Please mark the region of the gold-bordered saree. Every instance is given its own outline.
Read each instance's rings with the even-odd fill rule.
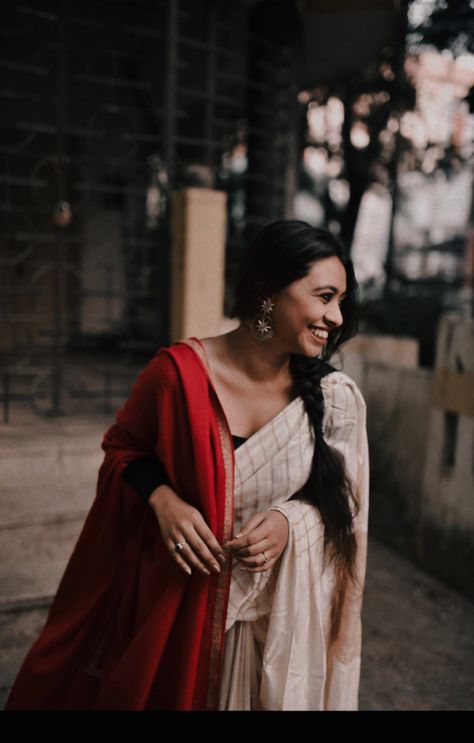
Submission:
[[[130,396],[102,441],[105,458],[99,470],[96,495],[58,587],[44,627],[25,658],[3,709],[7,710],[357,710],[361,644],[361,610],[366,561],[369,476],[364,400],[355,383],[343,372],[333,372],[321,380],[326,406],[323,424],[326,441],[341,452],[361,501],[355,524],[358,549],[356,564],[357,587],[342,591],[329,567],[323,571],[323,528],[317,508],[309,502],[289,499],[308,479],[313,449],[313,436],[301,397],[296,399],[234,451],[231,433],[213,383],[203,344],[195,336],[160,349],[135,381]],[[195,570],[190,577],[176,563],[160,533],[155,512],[136,496],[121,474],[131,460],[154,456],[163,462],[175,492],[199,510],[221,545],[228,541],[256,511],[278,508],[289,521],[289,541],[274,567],[262,573],[242,573],[236,561],[228,560],[220,574],[205,575]]]

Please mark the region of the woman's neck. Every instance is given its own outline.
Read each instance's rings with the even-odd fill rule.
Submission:
[[[281,351],[278,347],[276,339],[271,339],[264,342],[255,339],[245,325],[241,324],[238,328],[228,333],[223,336],[225,351],[233,365],[240,370],[256,383],[281,384],[285,385],[292,381],[289,367],[290,353]]]

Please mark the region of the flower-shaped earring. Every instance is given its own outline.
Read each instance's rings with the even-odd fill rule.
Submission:
[[[274,336],[274,328],[271,316],[275,306],[275,302],[269,297],[264,299],[263,299],[260,305],[260,313],[255,316],[252,321],[251,326],[253,328],[255,337],[259,340],[264,341],[268,340]]]

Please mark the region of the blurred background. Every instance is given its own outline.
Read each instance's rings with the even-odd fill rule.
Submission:
[[[0,693],[5,696],[20,662],[40,628],[94,495],[103,434],[129,393],[133,379],[159,348],[183,337],[217,335],[236,326],[228,316],[239,261],[256,231],[277,218],[298,218],[330,229],[342,239],[354,262],[361,298],[360,333],[331,361],[357,381],[367,402],[371,461],[371,509],[361,709],[473,709],[474,694],[473,604],[474,594],[474,386],[473,319],[474,233],[473,165],[474,3],[469,0],[101,0],[67,3],[62,0],[3,1],[1,13],[0,152],[0,437],[2,446],[0,520]]]

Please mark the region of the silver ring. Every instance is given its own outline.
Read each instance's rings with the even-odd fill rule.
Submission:
[[[186,540],[182,541],[184,542],[179,542],[175,544],[175,550],[176,552],[180,552],[184,547],[186,543]]]
[[[262,553],[264,557],[264,561],[267,562],[269,559],[264,550]]]

